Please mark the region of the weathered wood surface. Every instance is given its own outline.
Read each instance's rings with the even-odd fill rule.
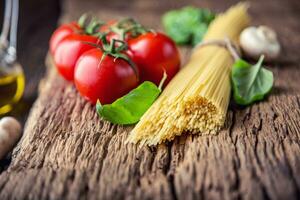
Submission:
[[[280,60],[271,67],[275,75],[275,87],[267,100],[244,109],[231,106],[225,128],[216,136],[183,136],[170,143],[154,147],[139,147],[123,143],[132,127],[114,126],[107,122],[99,120],[94,108],[78,95],[74,87],[60,78],[52,67],[40,87],[40,95],[33,108],[26,125],[24,137],[14,152],[12,163],[8,169],[0,175],[0,199],[178,199],[300,199],[300,66],[299,61],[300,31],[299,20],[299,1],[288,1],[273,0],[259,1],[252,1],[251,13],[255,24],[263,23],[274,27],[280,36],[284,52]],[[70,19],[89,9],[96,12],[105,19],[116,15],[137,17],[146,24],[154,27],[158,26],[160,14],[166,10],[188,3],[175,1],[117,1],[113,0],[97,4],[93,1],[74,2],[66,1],[64,19]],[[215,1],[195,2],[198,6],[208,6],[218,11],[225,9],[236,1]]]

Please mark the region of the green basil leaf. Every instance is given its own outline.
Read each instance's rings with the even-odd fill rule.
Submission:
[[[99,115],[105,119],[115,124],[127,125],[137,123],[142,116],[154,102],[157,98],[161,92],[161,89],[151,82],[145,81],[126,95],[118,99],[111,104],[101,105],[102,104],[98,101],[96,105],[96,109]]]
[[[168,35],[178,44],[190,44],[194,45],[202,40],[204,33],[206,33],[209,23],[215,18],[215,14],[210,11],[211,10],[198,8],[192,6],[188,6],[178,10],[172,10],[164,14],[162,18],[162,22],[165,30]]]
[[[213,13],[208,9],[201,9],[202,18],[201,18],[203,23],[204,21],[206,24],[210,24],[214,19],[215,18],[215,14]]]
[[[265,96],[271,89],[273,85],[273,73],[269,70],[262,67],[264,56],[261,56],[258,62],[253,66],[241,59],[235,62],[232,69],[231,76],[233,88],[233,96],[236,103],[242,105],[248,105],[258,100],[262,100]]]
[[[252,66],[252,65],[241,59],[235,62],[232,68],[231,75],[232,84],[233,88],[233,96],[236,103],[242,105],[248,105],[256,101],[262,100],[270,91],[272,88],[274,80],[272,72],[262,67],[264,56],[261,56],[256,64]]]
[[[208,28],[208,25],[204,23],[200,23],[193,31],[192,46],[196,46],[197,44],[201,42]]]

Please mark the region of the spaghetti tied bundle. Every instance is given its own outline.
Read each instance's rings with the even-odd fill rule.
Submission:
[[[151,145],[155,145],[168,140],[173,140],[175,136],[180,135],[185,132],[207,134],[212,133],[216,133],[224,124],[229,103],[231,90],[230,77],[231,66],[233,65],[233,60],[230,52],[226,49],[216,45],[210,45],[201,47],[194,50],[188,63],[171,81],[160,96],[144,115],[132,131],[128,139],[129,142]],[[241,31],[249,25],[250,19],[247,13],[247,4],[239,4],[229,9],[226,13],[220,15],[211,23],[203,41],[219,40],[223,40],[225,37],[236,43]]]

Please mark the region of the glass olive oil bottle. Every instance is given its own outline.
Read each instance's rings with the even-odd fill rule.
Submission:
[[[14,105],[20,100],[24,92],[25,80],[23,72],[21,65],[17,61],[17,54],[16,50],[17,44],[17,28],[18,22],[19,4],[19,0],[5,0],[5,4],[4,15],[1,34],[0,35],[0,116],[12,110]]]
[[[8,66],[2,67],[0,65],[0,115],[2,115],[12,110],[14,105],[20,100],[23,94],[25,85],[25,79],[21,66],[17,63],[13,63],[12,66]]]

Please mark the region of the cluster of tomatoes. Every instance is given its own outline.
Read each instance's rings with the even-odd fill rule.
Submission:
[[[94,104],[99,100],[103,104],[111,103],[126,94],[144,81],[150,81],[158,85],[162,78],[165,72],[167,76],[166,84],[170,81],[179,70],[180,63],[179,52],[174,42],[169,37],[162,33],[147,30],[135,21],[131,19],[119,21],[113,21],[106,23],[98,23],[92,20],[88,23],[80,21],[62,25],[54,32],[50,40],[50,50],[56,66],[59,72],[66,80],[74,82],[76,87],[82,96]]]

